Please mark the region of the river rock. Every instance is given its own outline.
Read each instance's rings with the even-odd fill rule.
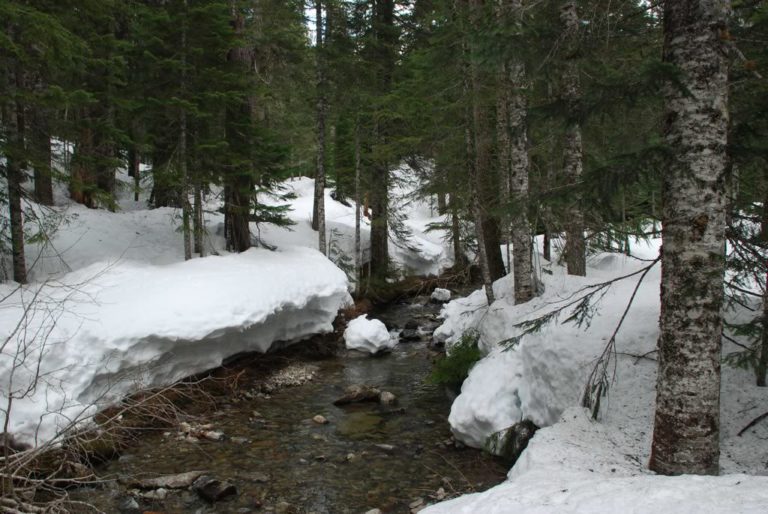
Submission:
[[[380,509],[376,508],[368,511],[367,510],[365,514],[382,514],[382,512]]]
[[[400,334],[400,339],[403,341],[416,341],[421,339],[421,333],[416,329],[404,329]]]
[[[189,472],[171,475],[167,475],[148,479],[129,481],[128,486],[132,488],[147,489],[157,489],[161,488],[168,489],[183,489],[187,488],[191,485],[199,478],[205,474],[205,471],[191,471]]]
[[[397,402],[397,397],[392,393],[388,391],[383,391],[379,394],[378,401],[383,405],[392,405]]]
[[[381,391],[374,387],[366,385],[352,385],[347,388],[344,395],[332,403],[337,406],[363,402],[376,402],[380,401],[380,397]]]
[[[237,494],[237,488],[231,483],[227,481],[222,481],[206,475],[203,475],[196,480],[191,488],[203,499],[212,503]]]
[[[416,330],[420,327],[417,321],[413,319],[411,319],[406,322],[404,326],[404,330]]]
[[[329,422],[324,416],[320,415],[315,415],[312,419],[315,423],[325,425],[323,424],[328,424]]]
[[[118,499],[116,503],[117,511],[121,514],[140,514],[141,510],[139,505],[135,498],[128,496],[123,496]]]

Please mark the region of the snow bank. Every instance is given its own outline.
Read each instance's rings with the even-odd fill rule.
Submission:
[[[421,512],[428,514],[472,514],[480,512],[485,514],[580,513],[600,514],[665,512],[699,514],[763,513],[768,500],[768,477],[735,474],[716,477],[690,476],[665,477],[655,475],[643,468],[645,463],[626,451],[633,446],[623,434],[591,420],[588,412],[579,408],[570,408],[555,425],[539,430],[508,475],[509,480],[485,492],[462,496],[453,500],[431,506]]]
[[[702,512],[706,513],[763,512],[768,501],[768,480],[766,467],[764,439],[768,436],[768,426],[757,426],[738,437],[737,432],[765,410],[765,391],[755,386],[753,373],[723,365],[723,386],[721,396],[721,470],[725,475],[718,477],[665,477],[653,475],[646,469],[651,444],[657,363],[653,354],[658,336],[660,269],[658,265],[646,274],[616,340],[615,375],[608,396],[602,399],[600,422],[591,421],[589,414],[578,406],[588,375],[615,329],[641,276],[636,274],[595,295],[595,306],[584,324],[563,323],[573,311],[573,304],[538,332],[524,336],[517,346],[506,352],[499,351],[500,342],[521,334],[520,321],[533,320],[577,300],[590,286],[641,271],[649,262],[614,254],[600,254],[589,259],[587,278],[567,276],[561,266],[547,265],[550,274],[543,274],[545,294],[525,304],[514,306],[512,278],[506,277],[493,285],[498,299],[489,309],[482,290],[445,305],[441,314],[445,321],[435,334],[450,345],[469,328],[479,331],[481,347],[488,353],[471,371],[448,417],[455,436],[471,446],[484,447],[491,434],[525,418],[545,428],[538,431],[508,475],[508,481],[484,493],[466,496],[428,508],[427,513],[504,513],[585,512],[594,513],[633,512]],[[659,241],[634,242],[633,253],[645,260],[658,256]],[[725,354],[736,347],[725,341]]]
[[[379,320],[373,319],[368,319],[366,315],[361,315],[349,322],[344,334],[345,343],[347,348],[366,352],[374,354],[380,351],[392,348],[397,344],[397,339],[393,338],[388,331],[384,323]]]
[[[65,424],[93,413],[95,407],[110,403],[134,388],[165,384],[219,365],[223,358],[244,351],[265,352],[277,342],[291,342],[316,333],[329,331],[338,310],[350,301],[345,274],[314,249],[291,247],[273,252],[255,248],[244,253],[199,259],[163,266],[128,261],[115,264],[98,263],[65,275],[58,280],[16,289],[11,284],[0,285],[0,297],[8,296],[0,308],[0,340],[12,337],[0,359],[0,394],[7,399],[9,390],[18,393],[33,383],[36,366],[40,364],[38,387],[13,403],[9,430],[32,442],[50,440]],[[24,329],[11,334],[24,315]]]

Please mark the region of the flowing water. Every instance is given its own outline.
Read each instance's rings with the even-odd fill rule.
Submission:
[[[230,499],[208,505],[190,491],[171,492],[162,501],[140,500],[141,511],[180,512],[238,512],[361,513],[377,507],[384,512],[410,512],[421,499],[426,503],[461,493],[483,490],[503,480],[506,469],[498,460],[453,443],[447,421],[451,401],[443,389],[426,381],[437,354],[423,341],[399,344],[389,355],[374,357],[347,354],[308,363],[316,367],[315,379],[298,386],[285,388],[270,395],[219,401],[219,410],[204,420],[226,436],[220,441],[188,442],[167,434],[148,434],[119,459],[105,465],[100,473],[113,478],[152,476],[198,470],[236,485],[239,493]],[[390,306],[375,315],[391,326],[401,327],[411,319],[422,326],[432,324],[437,307],[425,302]],[[353,384],[371,385],[396,394],[398,402],[387,407],[374,402],[337,407],[332,404]],[[104,490],[88,491],[85,498],[107,512],[118,512],[118,505],[126,500],[126,487],[115,485]],[[311,419],[319,414],[329,421],[322,425]]]

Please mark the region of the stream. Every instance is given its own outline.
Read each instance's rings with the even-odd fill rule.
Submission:
[[[226,513],[268,512],[297,513],[363,513],[376,508],[384,512],[417,512],[423,505],[464,493],[484,490],[504,480],[507,468],[501,461],[453,441],[447,421],[451,400],[444,389],[427,381],[434,359],[440,354],[427,345],[440,307],[419,296],[406,303],[391,304],[371,314],[393,328],[402,328],[409,321],[424,330],[420,341],[402,342],[390,353],[377,358],[341,350],[338,356],[312,359],[285,358],[285,364],[315,373],[313,379],[295,387],[286,387],[269,394],[250,394],[216,399],[217,409],[202,421],[224,436],[219,440],[201,439],[195,443],[174,433],[149,432],[119,458],[105,464],[97,471],[110,480],[105,488],[82,490],[76,495],[105,512]],[[211,504],[189,489],[170,490],[159,498],[141,497],[126,484],[126,476],[132,479],[202,470],[208,475],[235,485],[238,493]],[[394,394],[398,401],[390,406],[372,402],[337,407],[332,403],[344,394],[346,387],[358,384],[370,385]],[[319,415],[328,420],[324,425],[312,419]]]

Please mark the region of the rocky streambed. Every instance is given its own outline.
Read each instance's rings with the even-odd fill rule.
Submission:
[[[375,357],[343,351],[327,357],[302,353],[271,356],[269,369],[250,369],[248,363],[234,363],[243,369],[232,389],[212,399],[216,409],[196,416],[188,416],[172,429],[147,433],[118,458],[105,464],[97,471],[107,480],[102,487],[77,491],[76,496],[105,512],[228,513],[266,512],[325,513],[416,512],[431,502],[491,487],[505,479],[506,468],[501,462],[453,440],[446,420],[451,402],[443,389],[428,382],[433,360],[439,353],[428,345],[439,307],[421,296],[407,303],[393,304],[372,314],[392,328],[403,329],[401,342],[391,353]],[[359,393],[365,401],[338,402],[342,398]]]

